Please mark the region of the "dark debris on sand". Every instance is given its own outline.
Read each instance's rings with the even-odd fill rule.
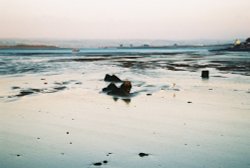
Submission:
[[[139,153],[138,155],[141,157],[149,156],[151,154],[145,153]]]
[[[101,162],[97,162],[92,164],[95,166],[101,166],[103,164]]]
[[[105,161],[93,163],[94,166],[102,166],[103,164],[107,164],[109,162],[107,160],[103,160]]]
[[[114,153],[109,153],[105,156],[109,156]]]
[[[40,94],[40,93],[44,94],[49,93],[53,93],[67,89],[68,87],[63,85],[67,85],[73,83],[77,85],[82,84],[81,82],[75,80],[71,80],[69,81],[65,81],[60,83],[58,82],[54,82],[55,86],[44,88],[39,89],[37,88],[22,88],[18,86],[14,86],[10,89],[17,90],[20,92],[18,94],[10,96],[6,96],[9,98],[18,98],[35,94]],[[43,83],[46,85],[49,83],[45,82]],[[45,80],[43,77],[41,80]]]
[[[12,89],[14,90],[19,89],[21,88],[17,86],[13,86]]]
[[[104,81],[109,82],[122,82],[122,80],[118,77],[116,75],[112,75],[106,74],[104,80]]]
[[[104,80],[105,81],[107,81],[111,82],[108,86],[102,89],[102,91],[107,93],[108,95],[123,96],[129,96],[130,94],[130,90],[131,92],[132,85],[130,81],[123,81],[123,83],[119,86],[121,87],[117,87],[113,82],[122,82],[122,80],[116,76],[114,75],[110,76],[112,75],[106,74]]]

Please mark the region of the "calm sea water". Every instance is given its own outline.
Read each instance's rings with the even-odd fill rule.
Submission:
[[[53,49],[49,50],[41,49],[26,50],[16,49],[10,49],[0,50],[0,75],[19,75],[43,73],[49,74],[71,72],[86,71],[97,70],[104,71],[111,68],[118,68],[131,69],[139,71],[150,69],[158,69],[174,71],[188,71],[192,72],[199,71],[203,69],[213,69],[223,73],[234,73],[247,76],[250,75],[250,52],[213,52],[209,50],[216,48],[216,46],[210,47],[184,47],[162,48],[142,48],[138,49],[132,48],[103,48],[99,47],[85,48],[80,48],[80,52],[75,53],[69,48],[76,48],[82,46],[76,41],[73,42],[57,43],[57,46],[64,46],[70,49]],[[110,42],[105,45],[103,41],[102,45],[95,43],[95,45],[104,46],[112,45]],[[116,45],[120,42],[119,41],[112,43]],[[5,41],[4,45],[11,43]],[[51,41],[49,45],[54,44]],[[144,42],[137,42],[138,44]],[[31,44],[38,44],[34,42]],[[11,44],[17,44],[12,42]]]

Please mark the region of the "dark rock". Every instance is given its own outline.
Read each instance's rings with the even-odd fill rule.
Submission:
[[[69,132],[66,132],[66,134],[69,134]]]
[[[103,90],[105,93],[106,91],[108,95],[126,96],[129,96],[131,88],[132,88],[132,85],[130,81],[124,81],[120,87],[119,88],[113,83],[109,84],[106,88],[103,88]]]
[[[129,104],[131,101],[131,99],[122,99],[125,103]]]
[[[62,90],[63,90],[67,88],[66,86],[62,86],[60,87],[55,87],[52,89],[59,90],[57,91]]]
[[[109,162],[106,160],[104,160],[103,163],[106,164]]]
[[[101,166],[103,164],[101,162],[97,162],[92,164],[95,166]]]
[[[106,88],[103,88],[103,91],[106,92],[107,92],[118,89],[118,88],[114,83],[110,83]]]
[[[113,97],[113,99],[116,103],[119,99],[117,97]]]
[[[153,96],[152,95],[151,93],[149,93],[145,95],[149,96]]]
[[[33,94],[35,92],[27,90],[22,90],[24,91],[19,91],[21,92],[17,95],[15,96],[20,97],[21,97]]]
[[[21,88],[17,86],[13,86],[12,88],[13,90],[18,89],[19,89]]]
[[[109,153],[105,156],[108,156],[114,153]]]
[[[149,156],[149,154],[145,153],[139,153],[138,155],[141,157]]]
[[[22,155],[18,154],[15,156],[19,157]]]
[[[189,104],[193,102],[189,101],[186,103],[190,103]]]
[[[111,82],[122,82],[122,80],[115,75],[112,75],[112,76],[108,74],[106,74],[104,80],[104,81]]]
[[[124,81],[122,85],[121,84],[120,88],[114,87],[114,89],[108,92],[109,95],[113,95],[124,96],[129,96],[131,88],[132,88],[131,82],[129,81]]]
[[[41,92],[43,90],[41,89],[37,89],[31,88],[33,89],[28,89],[34,92]]]
[[[22,90],[19,92],[20,93],[15,96],[17,97],[21,97],[29,95],[36,93],[39,93],[43,91],[41,89],[37,89],[31,88],[30,89]]]
[[[209,71],[207,70],[203,70],[201,74],[201,77],[204,78],[209,78]]]
[[[129,81],[124,81],[120,87],[121,90],[125,91],[126,94],[129,94],[131,90],[132,86],[131,82]]]

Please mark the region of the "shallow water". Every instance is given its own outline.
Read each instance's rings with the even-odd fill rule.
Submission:
[[[81,49],[79,53],[73,53],[68,49],[38,50],[18,50],[12,49],[4,50],[0,50],[0,75],[17,75],[30,74],[45,73],[47,74],[60,73],[81,71],[86,72],[98,69],[101,71],[108,69],[112,66],[118,68],[124,68],[124,70],[131,70],[139,72],[143,70],[164,69],[174,71],[187,71],[196,72],[206,68],[218,70],[224,73],[235,73],[243,75],[250,75],[250,52],[208,52],[212,48],[196,47],[184,48],[178,47],[180,48],[168,49],[115,49],[117,48],[109,49]]]

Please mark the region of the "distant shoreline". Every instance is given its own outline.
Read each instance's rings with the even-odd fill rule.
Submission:
[[[61,49],[60,47],[48,45],[33,45],[23,44],[19,44],[17,45],[0,45],[0,50],[3,49]]]
[[[225,48],[231,46],[230,44],[221,44],[215,45],[217,44],[209,45],[179,45],[175,44],[176,45],[144,45],[126,46],[111,46],[97,47],[95,48],[110,49],[167,49],[186,48],[198,48],[215,47]],[[18,49],[22,50],[29,49],[27,50],[43,49],[47,50],[60,49],[71,49],[73,48],[64,47],[60,47],[53,45],[39,44],[41,45],[23,44],[18,44],[16,45],[0,45],[0,50],[13,49]]]

